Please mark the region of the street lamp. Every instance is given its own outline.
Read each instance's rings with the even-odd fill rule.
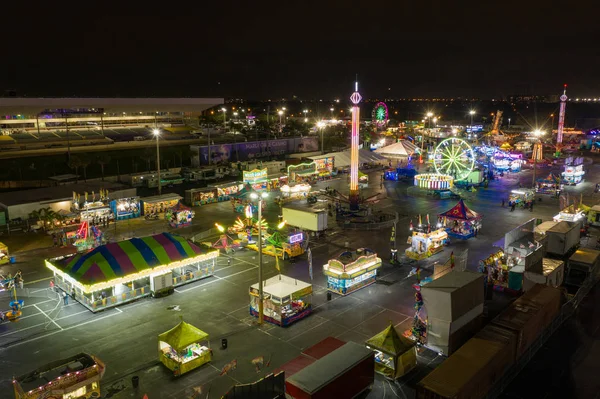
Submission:
[[[324,139],[323,130],[325,126],[325,124],[323,121],[319,121],[317,124],[317,128],[320,130],[321,134],[321,153],[324,154]]]
[[[278,110],[279,120],[279,132],[281,136],[282,130],[282,117],[284,113],[284,111],[280,110],[279,112]]]
[[[259,194],[253,191],[250,195],[251,199],[258,200],[258,249],[259,263],[258,267],[259,273],[258,277],[259,281],[259,324],[263,324],[264,315],[263,298],[263,281],[262,258],[262,206],[263,200],[268,197],[268,193],[264,192]]]
[[[473,118],[476,113],[476,111],[475,110],[471,110],[469,111],[470,119],[470,125],[471,135],[473,132]]]
[[[533,156],[534,166],[533,171],[532,184],[532,188],[535,189],[537,159],[539,155],[540,159],[542,154],[542,149],[541,136],[545,134],[545,132],[539,129],[537,129],[532,132],[533,134],[536,138],[536,143],[534,143]]]
[[[331,120],[333,120],[333,116],[334,108],[332,107],[330,108],[331,116]]]
[[[303,110],[304,115],[304,119],[305,123],[308,121],[307,116],[308,110],[304,109],[306,110]]]
[[[508,129],[510,129],[511,119],[512,118],[508,118]]]
[[[160,133],[159,129],[155,129],[154,128],[153,133],[156,138],[156,159],[158,178],[158,192],[160,196],[162,193],[161,177],[160,166],[160,162],[159,141]]]

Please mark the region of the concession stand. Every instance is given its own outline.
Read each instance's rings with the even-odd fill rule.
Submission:
[[[406,256],[412,259],[418,260],[427,258],[443,250],[444,245],[447,245],[448,241],[448,234],[444,228],[441,228],[430,232],[422,231],[413,231],[411,236],[408,237],[408,242],[411,246],[405,250]]]
[[[163,213],[177,205],[182,198],[180,195],[172,193],[168,194],[164,194],[155,196],[141,198],[142,209],[143,215],[147,215],[154,214]]]
[[[141,214],[140,202],[140,198],[138,196],[134,197],[124,198],[113,200],[109,204],[115,219],[118,220],[123,220],[135,218],[139,217]]]
[[[280,274],[263,281],[263,302],[264,320],[276,325],[284,327],[289,325],[309,315],[312,311],[312,285],[296,279]],[[258,283],[251,285],[249,292],[250,296],[250,314],[258,318],[259,304],[259,288]]]
[[[211,361],[213,356],[209,341],[209,335],[192,325],[182,321],[176,326],[170,330],[158,336],[159,361],[172,371],[174,376],[179,376],[197,368]]]
[[[392,323],[387,328],[365,342],[367,348],[375,351],[375,371],[391,379],[396,379],[401,377],[413,369],[417,364],[416,342],[398,333]]]
[[[327,289],[332,292],[342,295],[347,295],[354,291],[376,282],[377,270],[382,265],[382,261],[373,250],[362,248],[355,251],[346,251],[340,254],[337,258],[329,260],[327,264],[323,266],[323,271],[327,278]]]

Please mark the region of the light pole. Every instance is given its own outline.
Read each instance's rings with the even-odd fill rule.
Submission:
[[[319,121],[317,124],[317,126],[321,133],[321,153],[324,154],[324,137],[323,130],[325,126],[325,124],[323,121]]]
[[[512,118],[508,118],[508,129],[510,129],[511,119]]]
[[[161,177],[160,166],[160,162],[159,141],[160,133],[159,129],[155,129],[154,128],[153,133],[156,138],[156,162],[157,166],[158,182],[158,194],[161,195],[162,193]]]
[[[282,131],[282,117],[284,113],[281,109],[279,112],[278,110],[279,120],[279,131],[281,137]]]
[[[237,144],[237,133],[234,128],[232,130],[234,137],[234,145],[236,153],[236,161],[239,162],[239,156]],[[233,115],[235,119],[236,121],[239,114],[237,113],[239,112],[234,112]]]
[[[538,155],[541,159],[542,151],[542,145],[540,137],[545,133],[537,128],[533,133],[536,138],[537,139],[535,145],[534,143],[533,156],[533,162],[534,162],[532,182],[532,188],[535,189],[536,178],[537,162]],[[539,150],[539,154],[538,153]]]
[[[308,111],[309,110],[304,109],[306,110],[303,110],[304,116],[304,122],[307,123],[308,121],[307,115]]]
[[[259,324],[263,324],[264,315],[263,294],[263,281],[262,258],[262,206],[263,200],[267,198],[268,194],[263,191],[260,195],[254,191],[250,196],[253,200],[258,200],[258,249],[259,263],[258,268],[259,290]]]
[[[331,120],[335,119],[333,117],[334,108],[332,107],[330,108],[331,116]]]

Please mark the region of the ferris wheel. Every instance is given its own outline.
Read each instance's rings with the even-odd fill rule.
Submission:
[[[435,149],[433,159],[434,167],[438,173],[452,176],[457,181],[466,179],[474,168],[475,160],[475,156],[471,147],[465,140],[458,138],[449,138],[440,142]]]
[[[387,105],[383,102],[379,102],[374,106],[372,113],[372,123],[380,128],[387,126],[388,119],[389,115]]]

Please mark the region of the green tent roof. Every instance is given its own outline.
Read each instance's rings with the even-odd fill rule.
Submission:
[[[179,352],[194,343],[208,339],[208,334],[193,326],[192,325],[182,321],[176,326],[170,330],[158,336],[159,341],[165,342],[178,352]]]
[[[393,356],[397,356],[402,354],[416,345],[415,342],[399,334],[391,323],[387,328],[378,334],[366,341],[366,345]]]

